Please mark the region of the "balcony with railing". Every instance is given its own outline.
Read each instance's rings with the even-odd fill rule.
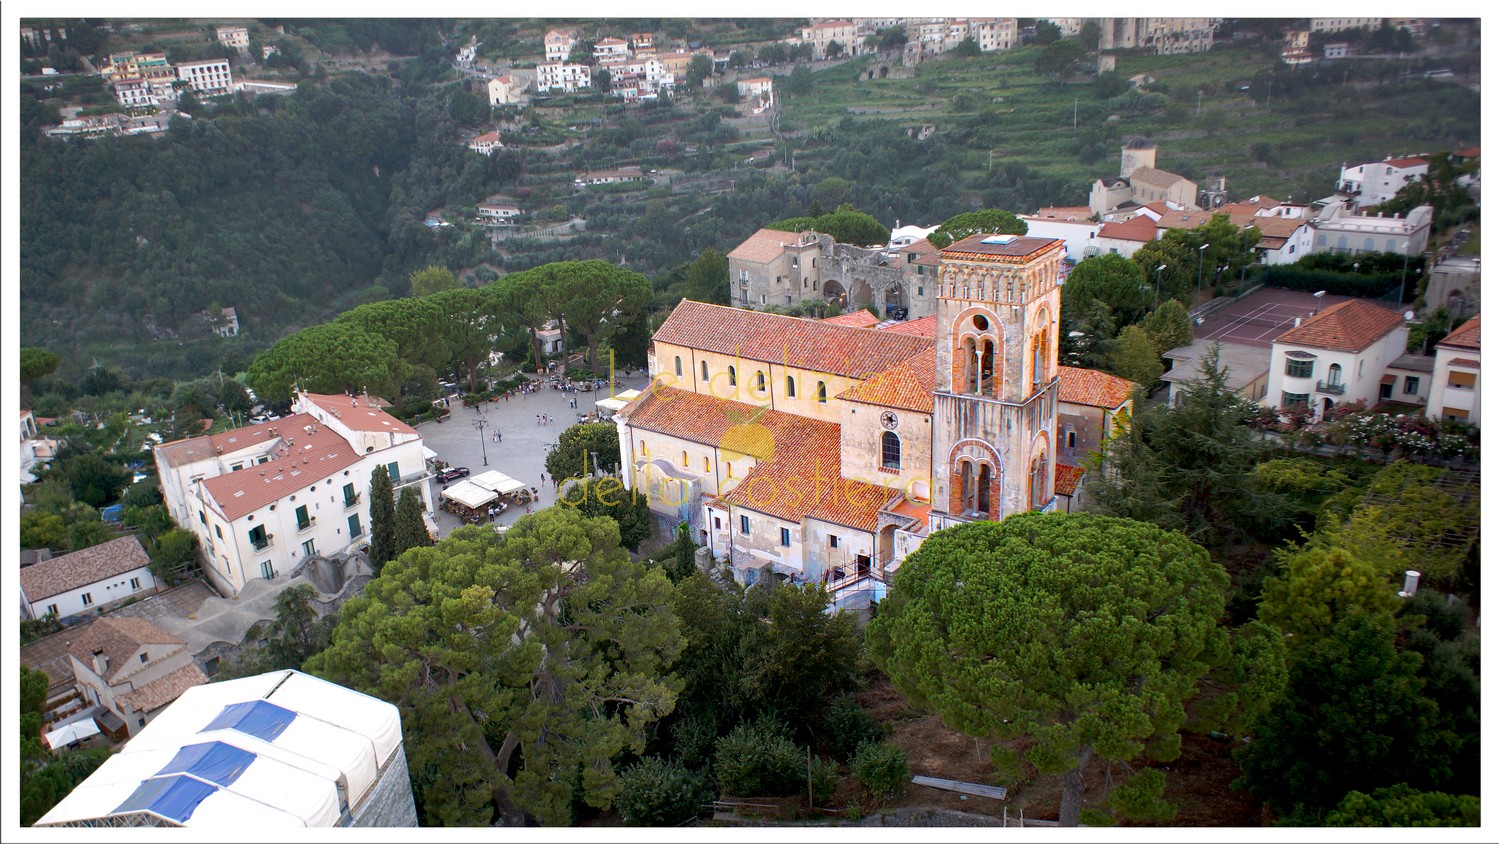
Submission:
[[[268,533],[257,537],[252,535],[250,539],[253,548],[258,551],[264,551],[272,545],[274,540],[274,535]]]
[[[1317,392],[1333,395],[1344,395],[1347,386],[1339,382],[1329,382],[1321,380],[1317,382]]]
[[[356,493],[351,496],[345,496],[343,503],[344,508],[347,509],[352,508],[358,505],[362,499],[362,493]]]
[[[311,516],[304,520],[299,520],[297,523],[297,529],[300,533],[311,529],[314,525],[316,521],[316,516]]]

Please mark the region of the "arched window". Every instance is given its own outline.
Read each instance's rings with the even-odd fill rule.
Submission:
[[[1049,330],[1044,329],[1034,336],[1033,345],[1032,377],[1033,385],[1040,385],[1045,377],[1050,356]]]
[[[816,396],[818,404],[827,404],[827,392],[826,383],[822,381],[819,381],[817,387]]]
[[[709,370],[707,361],[703,361],[701,364],[701,380],[705,382],[709,381]]]
[[[991,500],[990,489],[992,477],[991,467],[986,463],[981,465],[977,480],[977,510],[985,514],[990,514],[991,508]]]
[[[685,469],[689,464],[689,460],[687,451],[683,450],[681,453],[681,464]]]
[[[961,510],[966,511],[971,511],[975,509],[977,504],[973,468],[972,463],[966,460],[960,463],[960,494]]]
[[[1065,434],[1066,440],[1066,447],[1071,448],[1076,447],[1076,433],[1073,429],[1068,429]]]
[[[733,471],[733,467],[732,462],[726,462],[725,465],[726,473],[726,477],[730,479],[734,478]]]
[[[732,365],[728,367],[728,382],[730,386],[736,386],[737,384],[736,368]]]
[[[1032,460],[1029,482],[1030,490],[1030,500],[1033,508],[1040,508],[1046,504],[1046,482],[1049,465],[1046,452],[1043,452]]]
[[[882,467],[899,470],[901,466],[901,443],[898,436],[893,431],[885,431],[882,435]]]
[[[643,440],[640,444],[640,452],[643,459],[647,453],[647,443]]]
[[[786,378],[786,396],[789,398],[796,398],[796,385],[795,378],[789,374]]]
[[[705,456],[703,459],[703,470],[706,474],[711,471],[711,467],[710,458]]]
[[[1329,386],[1338,386],[1342,384],[1342,372],[1341,365],[1332,363],[1329,367],[1327,381]]]
[[[683,368],[681,356],[675,356],[674,360],[675,362],[675,373],[678,378],[681,378],[683,374]]]
[[[762,393],[766,392],[766,383],[767,385],[765,374],[763,371],[757,370],[755,373],[756,387],[756,391]]]

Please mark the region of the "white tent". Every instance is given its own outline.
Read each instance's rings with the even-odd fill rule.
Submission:
[[[476,484],[468,480],[464,480],[445,489],[441,493],[441,497],[457,502],[471,509],[478,509],[496,500],[498,496],[495,491]]]
[[[621,391],[615,395],[596,401],[596,407],[601,410],[601,415],[605,412],[612,414],[622,409],[632,400],[640,395],[641,391],[636,389]]]
[[[72,722],[45,734],[45,739],[49,747],[55,750],[98,734],[100,731],[95,721],[91,717]]]
[[[467,479],[472,483],[503,495],[525,488],[526,484],[500,472],[492,470]]]

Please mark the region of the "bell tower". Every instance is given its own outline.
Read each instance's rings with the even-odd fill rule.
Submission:
[[[968,521],[997,520],[1016,513],[1049,508],[1053,500],[1056,414],[1058,391],[1059,270],[1065,249],[1061,239],[977,234],[954,243],[941,252],[936,298],[936,370],[933,455],[934,491],[931,519],[932,530]]]

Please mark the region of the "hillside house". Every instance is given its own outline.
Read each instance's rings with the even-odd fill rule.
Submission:
[[[158,591],[158,584],[150,569],[151,561],[139,539],[133,535],[127,535],[84,549],[37,562],[20,570],[21,617],[36,619],[51,615],[61,619],[108,609],[127,599],[145,597]]]
[[[1274,408],[1306,407],[1319,420],[1337,403],[1363,401],[1370,407],[1377,403],[1388,366],[1404,354],[1409,330],[1401,314],[1356,298],[1335,304],[1304,320],[1272,342],[1269,392],[1263,403]]]
[[[1464,421],[1479,426],[1481,418],[1480,367],[1480,316],[1476,314],[1437,344],[1431,390],[1427,405],[1427,415],[1437,418]]]
[[[194,662],[183,640],[142,619],[125,617],[106,617],[97,620],[68,645],[69,662],[78,688],[86,699],[105,710],[95,718],[108,736],[117,741],[134,736],[188,689],[207,683],[209,679]]]

